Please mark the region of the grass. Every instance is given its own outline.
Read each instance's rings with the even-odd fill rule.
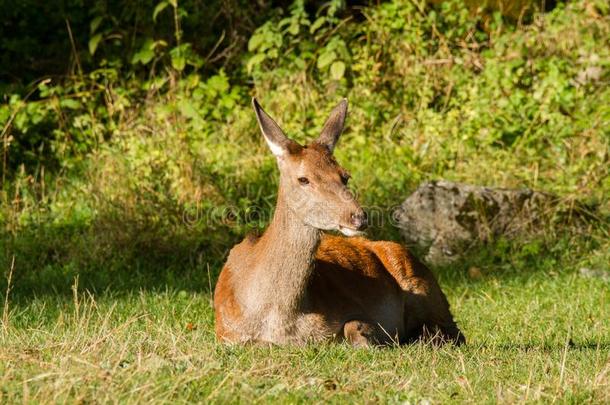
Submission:
[[[602,403],[610,400],[610,289],[605,279],[583,277],[576,270],[540,271],[516,268],[506,272],[485,272],[475,279],[441,270],[440,278],[460,325],[468,337],[467,346],[434,348],[424,344],[366,350],[335,344],[301,347],[234,347],[217,344],[213,332],[213,312],[209,287],[204,285],[191,291],[178,288],[115,291],[109,290],[95,294],[80,290],[76,279],[71,294],[10,295],[0,338],[0,403],[26,402],[45,403],[70,402],[243,402],[383,402],[396,403],[429,401],[433,403],[527,402]]]

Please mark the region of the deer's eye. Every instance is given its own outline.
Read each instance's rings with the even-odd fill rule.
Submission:
[[[344,185],[348,185],[347,184],[350,178],[350,175],[346,174],[342,175],[341,176],[341,180]]]
[[[303,177],[299,177],[298,180],[301,185],[308,185],[310,183],[308,179],[309,178]]]

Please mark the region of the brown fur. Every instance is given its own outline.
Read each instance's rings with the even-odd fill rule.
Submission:
[[[362,210],[345,185],[347,172],[337,164],[331,153],[345,120],[347,103],[342,103],[333,111],[317,142],[303,148],[286,137],[255,101],[255,108],[263,134],[277,158],[280,171],[280,185],[276,209],[272,223],[260,238],[248,237],[233,248],[221,273],[214,294],[217,338],[225,342],[246,343],[302,344],[313,341],[344,339],[356,346],[405,343],[422,338],[460,343],[466,341],[452,318],[447,301],[432,273],[400,245],[392,242],[374,242],[361,237],[345,238],[324,233],[322,229],[335,229],[347,234],[356,233],[354,218],[361,216]],[[299,179],[305,177],[309,180],[304,184]]]
[[[373,242],[363,238],[348,238],[323,234],[315,256],[315,264],[303,295],[301,311],[307,315],[315,315],[313,326],[319,330],[310,330],[295,339],[283,339],[272,343],[282,343],[286,342],[301,343],[322,338],[344,338],[360,347],[365,340],[372,344],[406,343],[433,335],[436,339],[452,341],[459,344],[465,340],[452,318],[447,301],[431,272],[414,258],[401,245],[391,242]],[[216,313],[216,333],[218,338],[227,342],[257,342],[256,334],[242,329],[242,311],[234,296],[233,275],[230,267],[224,267],[216,287],[214,302]],[[363,339],[343,330],[344,325],[356,320],[367,327],[369,339]]]

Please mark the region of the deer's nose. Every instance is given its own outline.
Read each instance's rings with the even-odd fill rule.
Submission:
[[[359,211],[359,212],[351,214],[351,223],[357,230],[361,231],[367,228],[368,224],[367,214],[363,211]]]

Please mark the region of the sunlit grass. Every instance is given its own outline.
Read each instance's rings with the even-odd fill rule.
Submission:
[[[462,276],[444,278],[442,282],[458,321],[468,338],[468,344],[460,349],[449,346],[436,348],[421,344],[403,347],[361,350],[338,344],[297,347],[231,347],[218,344],[213,336],[213,313],[209,293],[168,290],[147,290],[122,293],[107,292],[95,295],[75,290],[74,296],[43,295],[9,300],[9,315],[0,338],[0,402],[29,401],[47,403],[68,401],[119,402],[256,402],[280,399],[284,402],[352,402],[453,401],[479,403],[485,401],[513,403],[519,401],[602,402],[610,400],[610,290],[607,281],[567,271],[550,274],[524,270],[506,278],[490,273],[475,281]]]

